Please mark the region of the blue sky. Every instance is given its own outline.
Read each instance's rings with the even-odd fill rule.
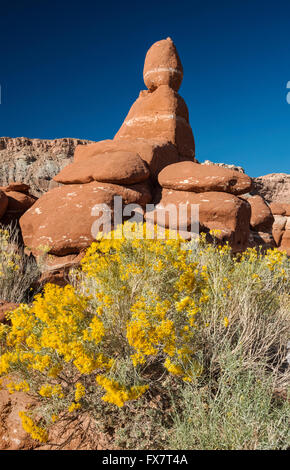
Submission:
[[[180,92],[188,105],[191,124],[196,142],[196,156],[201,161],[207,159],[217,162],[233,163],[243,166],[251,176],[277,172],[290,172],[290,106],[287,102],[287,83],[290,79],[290,0],[263,1],[259,0],[237,0],[145,1],[69,1],[39,0],[13,1],[1,3],[0,34],[0,82],[2,90],[2,101],[0,107],[0,135],[13,137],[48,138],[73,137],[95,140],[111,139],[117,131],[140,90],[145,88],[142,76],[144,59],[147,49],[156,41],[170,36],[175,42],[184,67],[184,77]]]

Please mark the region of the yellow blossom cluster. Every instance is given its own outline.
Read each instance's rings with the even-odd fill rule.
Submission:
[[[45,384],[40,388],[39,393],[42,397],[50,398],[53,396],[58,396],[59,398],[63,398],[64,396],[63,391],[62,393],[62,388],[60,384],[55,385]]]
[[[30,434],[32,438],[37,440],[42,443],[45,443],[48,439],[48,434],[46,430],[36,425],[34,421],[24,412],[19,412],[19,416],[20,416],[23,428],[26,432]]]
[[[114,380],[101,376],[97,376],[96,379],[97,383],[103,388],[105,389],[106,393],[102,398],[102,400],[116,405],[120,407],[124,406],[125,402],[131,400],[135,400],[142,396],[148,388],[148,385],[142,386],[134,386],[127,389]]]
[[[85,396],[85,387],[79,382],[78,382],[75,387],[75,401],[78,402]]]
[[[30,389],[29,384],[26,382],[28,381],[22,381],[18,383],[12,382],[7,383],[6,387],[9,392],[10,393],[12,394],[18,391],[28,392]]]

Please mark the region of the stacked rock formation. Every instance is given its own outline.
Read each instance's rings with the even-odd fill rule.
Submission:
[[[272,213],[274,217],[274,221],[272,230],[273,232],[273,237],[277,246],[283,251],[285,250],[290,257],[290,203],[271,203],[270,206]]]
[[[0,222],[3,224],[7,224],[14,220],[18,220],[35,202],[37,198],[29,193],[30,187],[24,183],[16,182],[0,188]]]
[[[170,38],[154,43],[147,53],[144,65],[143,78],[148,90],[141,92],[138,98],[131,108],[123,124],[115,137],[115,140],[130,140],[135,138],[150,139],[156,139],[171,142],[175,145],[181,158],[186,159],[193,159],[195,151],[193,134],[190,126],[187,106],[181,96],[177,93],[183,78],[183,70],[182,65],[174,44]]]
[[[107,173],[100,168],[100,173],[93,173],[99,179],[84,183],[69,183],[61,187],[52,190],[42,196],[31,209],[26,212],[20,221],[23,236],[25,244],[30,247],[33,253],[37,253],[40,246],[49,247],[49,253],[56,256],[64,256],[78,253],[88,246],[93,240],[92,232],[92,225],[96,217],[94,219],[93,208],[97,205],[106,204],[109,208],[113,208],[114,196],[120,196],[124,204],[146,204],[151,198],[151,194],[145,181],[149,176],[149,170],[138,154],[131,154],[131,164],[134,156],[135,163],[132,167],[132,171],[128,174],[125,162],[121,158],[123,154],[119,153],[118,177]],[[90,176],[90,165],[88,171]]]
[[[251,187],[251,178],[242,173],[213,165],[202,165],[188,161],[169,165],[160,172],[158,180],[162,189],[161,198],[154,211],[153,217],[158,214],[159,210],[171,204],[176,207],[178,221],[180,218],[179,211],[184,205],[188,207],[187,217],[183,224],[183,230],[189,228],[192,222],[190,206],[194,204],[199,206],[199,220],[200,230],[207,232],[213,229],[220,231],[220,235],[216,235],[224,242],[228,240],[234,250],[243,250],[247,245],[249,234],[250,206],[247,202],[239,198],[240,194],[247,193]],[[182,227],[172,225],[169,214],[165,219],[164,226],[173,229],[178,229]],[[147,213],[147,218],[152,220],[152,214]]]
[[[55,182],[62,185],[49,191],[40,198],[32,209],[28,210],[21,219],[21,228],[25,244],[37,255],[40,247],[47,246],[50,254],[57,258],[54,262],[59,265],[62,257],[66,257],[65,263],[72,261],[67,258],[77,255],[93,241],[92,226],[97,217],[92,214],[93,207],[98,204],[107,204],[111,209],[116,195],[120,196],[124,204],[136,203],[143,207],[150,202],[158,174],[166,165],[187,160],[194,161],[194,140],[188,118],[187,106],[177,92],[182,80],[183,73],[181,63],[172,40],[169,38],[154,44],[147,54],[144,67],[144,80],[149,89],[141,92],[120,129],[113,140],[107,140],[87,145],[76,146],[73,163],[69,164],[54,178]]]
[[[71,266],[78,262],[84,249],[88,247],[94,239],[92,227],[103,214],[95,213],[94,206],[105,203],[112,211],[115,196],[120,196],[123,204],[138,204],[144,208],[151,200],[158,205],[174,204],[179,209],[179,204],[199,204],[200,230],[207,232],[212,229],[221,230],[220,241],[228,240],[235,251],[242,251],[249,244],[250,222],[256,233],[266,233],[270,225],[270,218],[266,225],[259,220],[258,214],[251,217],[251,203],[241,196],[251,190],[251,178],[240,171],[213,165],[200,165],[195,158],[195,147],[186,104],[178,93],[183,77],[183,71],[179,56],[171,38],[154,43],[146,55],[143,75],[147,90],[143,90],[131,108],[121,127],[113,139],[77,146],[74,153],[74,160],[54,177],[54,183],[60,186],[48,191],[21,217],[20,222],[24,241],[34,255],[38,256],[40,248],[45,246],[51,256],[47,271]],[[144,217],[149,219],[156,212],[147,210]],[[191,223],[189,214],[187,223]]]

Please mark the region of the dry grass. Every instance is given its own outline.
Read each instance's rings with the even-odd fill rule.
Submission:
[[[0,299],[10,302],[20,303],[21,302],[27,302],[32,299],[33,292],[31,287],[37,279],[39,275],[39,271],[34,258],[26,255],[19,241],[20,237],[19,230],[13,223],[7,226],[0,225]]]

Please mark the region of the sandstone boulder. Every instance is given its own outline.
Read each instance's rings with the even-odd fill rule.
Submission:
[[[65,167],[54,179],[56,182],[66,184],[79,184],[91,182],[95,180],[101,182],[113,183],[125,185],[139,183],[148,179],[150,173],[148,167],[136,152],[117,151],[100,154],[83,161],[75,162]]]
[[[143,73],[144,83],[151,92],[161,85],[168,85],[177,92],[182,82],[183,74],[183,70],[181,62],[175,46],[172,40],[168,37],[167,39],[156,42],[151,46],[146,55]]]
[[[47,247],[47,251],[51,254],[58,256],[78,253],[89,246],[94,239],[92,232],[93,224],[102,216],[102,212],[95,213],[93,208],[102,204],[106,204],[109,209],[113,209],[114,200],[114,196],[120,196],[124,204],[139,203],[142,196],[140,192],[120,186],[106,183],[93,182],[82,185],[66,185],[52,190],[42,196],[20,219],[20,224],[25,245],[30,248],[34,255],[41,254],[44,247]],[[106,215],[111,218],[111,211]]]
[[[192,222],[192,218],[191,205],[199,205],[199,223],[200,231],[219,230],[221,234],[216,236],[223,242],[229,241],[234,251],[240,251],[244,249],[248,242],[249,232],[250,210],[250,205],[245,201],[233,195],[221,192],[213,192],[196,193],[184,191],[179,191],[163,189],[161,199],[154,211],[146,213],[146,220],[162,225],[173,230],[180,229],[189,228]],[[171,218],[170,214],[171,210],[166,211],[164,222],[159,216],[160,212],[169,205],[173,205],[176,209],[177,219],[177,225],[175,222],[175,217]],[[182,210],[183,218],[179,215]],[[182,226],[178,221],[182,219]]]
[[[257,195],[247,199],[251,207],[251,217],[250,224],[253,230],[257,232],[271,232],[274,219],[270,207],[266,203],[262,197]]]
[[[173,143],[177,148],[179,154],[184,157],[193,159],[195,154],[195,147],[194,140],[188,117],[188,110],[184,101],[179,94],[167,85],[162,85],[151,93],[146,91],[140,93],[139,97],[132,106],[122,126],[115,136],[116,140],[143,138],[163,141]]]
[[[158,176],[158,180],[161,186],[168,189],[197,192],[216,191],[226,192],[237,195],[247,193],[251,187],[251,178],[244,174],[237,171],[231,170],[213,165],[203,165],[188,161],[186,161],[173,164],[168,166],[163,169]]]
[[[290,203],[283,203],[281,204],[283,208],[285,211],[285,216],[289,217],[290,215]]]
[[[285,230],[283,233],[281,241],[279,248],[282,251],[286,251],[287,255],[290,256],[290,230]]]
[[[290,204],[285,204],[271,203],[270,207],[274,216],[274,221],[272,230],[273,236],[277,246],[282,250],[286,250],[288,255],[290,255],[289,244],[290,223],[289,210]]]
[[[106,140],[87,145],[80,145],[76,147],[74,158],[74,162],[86,161],[91,157],[97,157],[108,153],[117,151],[128,152],[137,152],[144,161],[148,164],[151,175],[154,179],[164,167],[170,164],[180,161],[181,159],[176,148],[172,143],[164,142],[157,140],[134,139],[130,140]]]
[[[8,204],[4,218],[6,223],[10,222],[12,220],[18,219],[36,202],[37,198],[29,194],[21,192],[11,190],[11,191],[7,192]]]
[[[60,256],[48,255],[43,262],[41,267],[42,273],[45,273],[58,271],[62,269],[69,269],[69,268],[78,266],[81,260],[84,255],[85,251],[78,254],[67,255],[65,256]]]
[[[274,222],[272,228],[274,229],[283,230],[281,231],[285,230],[286,225],[287,221],[287,217],[282,215],[274,215]]]
[[[273,228],[272,231],[272,235],[276,245],[277,246],[279,247],[282,239],[283,233],[284,235],[284,230],[282,230],[278,228]]]
[[[81,260],[85,253],[85,249],[84,251],[77,254],[62,256],[57,256],[51,255],[40,257],[37,261],[42,274],[38,280],[35,286],[36,289],[41,289],[46,283],[50,283],[58,285],[62,287],[71,282],[70,280],[69,273],[72,268],[77,268],[79,265]]]
[[[18,182],[12,182],[7,185],[8,186],[0,187],[0,191],[1,190],[7,193],[8,192],[18,192],[26,194],[30,193],[29,192],[30,186],[24,183]]]
[[[280,215],[282,216],[286,214],[286,210],[284,209],[283,205],[276,202],[272,202],[274,203],[270,203],[269,206],[273,215]]]
[[[134,191],[140,194],[140,196],[136,201],[136,203],[143,207],[147,204],[149,204],[152,200],[152,191],[153,193],[152,185],[147,181],[130,185],[126,185],[125,187]]]

